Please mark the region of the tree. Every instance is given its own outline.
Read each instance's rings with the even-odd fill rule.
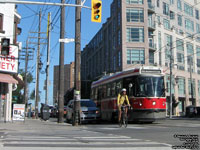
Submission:
[[[14,91],[13,92],[13,98],[15,98],[17,103],[23,103],[24,95],[23,96],[24,88],[22,85],[18,85],[17,89]],[[33,81],[33,77],[31,73],[28,73],[27,76],[27,84],[29,84]],[[25,73],[23,69],[20,69],[19,72],[19,74],[21,74],[23,78],[24,81],[24,79]]]

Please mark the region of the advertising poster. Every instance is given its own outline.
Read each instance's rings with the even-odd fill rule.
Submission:
[[[13,107],[13,121],[17,120],[18,121],[24,121],[25,109],[25,104],[14,104]]]

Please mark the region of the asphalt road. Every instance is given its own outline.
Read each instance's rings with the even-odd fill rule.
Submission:
[[[102,133],[108,133],[116,135],[121,135],[139,139],[155,141],[157,142],[164,143],[174,146],[183,144],[183,141],[180,140],[180,138],[177,138],[177,135],[186,136],[190,136],[197,135],[199,141],[200,133],[200,120],[191,119],[187,120],[188,119],[184,119],[178,120],[180,119],[175,119],[171,120],[167,119],[165,120],[161,120],[151,124],[136,124],[138,123],[133,124],[129,124],[127,128],[120,128],[116,125],[109,124],[99,125],[87,125],[88,130],[97,132]]]
[[[104,123],[98,124],[86,124],[76,127],[74,127],[69,124],[65,123],[59,124],[55,122],[55,119],[51,119],[50,121],[46,121],[27,119],[25,123],[21,122],[7,123],[0,123],[0,150],[22,150],[26,149],[33,150],[89,150],[130,150],[168,150],[176,148],[172,146],[183,146],[178,149],[185,149],[184,143],[190,146],[193,144],[199,145],[200,127],[200,120],[164,120],[151,124],[129,124],[127,128],[119,128],[117,124]]]

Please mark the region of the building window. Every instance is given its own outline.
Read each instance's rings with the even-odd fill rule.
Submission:
[[[200,57],[200,47],[198,45],[196,48],[196,53],[197,57]]]
[[[191,55],[187,56],[187,62],[189,66],[191,64],[192,67],[193,65],[193,59]],[[190,72],[190,68],[188,68],[188,72]],[[193,72],[193,71],[192,70],[192,72]]]
[[[161,22],[160,16],[157,16],[157,21],[160,26]]]
[[[193,45],[191,43],[187,43],[187,56],[188,54],[187,61],[188,65],[191,65],[189,64],[193,65],[193,56],[192,56],[194,52]],[[189,69],[188,71],[190,71]]]
[[[199,10],[195,10],[195,15],[196,19],[200,20],[199,19]]]
[[[113,22],[113,32],[116,32],[116,19],[114,17]]]
[[[154,52],[150,51],[149,54],[149,62],[150,64],[154,64]]]
[[[174,4],[174,0],[170,0],[170,5]]]
[[[183,78],[178,78],[178,94],[181,95],[185,95],[185,79]]]
[[[122,13],[118,12],[118,26],[120,26],[121,22],[121,14]]]
[[[180,63],[184,64],[184,54],[180,53],[177,53],[177,62]]]
[[[170,30],[170,21],[166,19],[163,19],[163,22],[164,28]]]
[[[163,14],[168,15],[169,15],[169,4],[163,2]]]
[[[0,14],[0,32],[3,31],[3,14]]]
[[[162,63],[162,43],[161,32],[159,30],[158,37],[158,41],[159,55],[159,65],[163,64]]]
[[[184,12],[190,16],[194,17],[193,16],[193,7],[185,3],[184,4]]]
[[[182,26],[182,16],[181,15],[177,15],[178,17],[178,25],[181,26]]]
[[[196,32],[199,33],[200,33],[200,24],[196,23]]]
[[[177,51],[181,51],[184,52],[184,44],[183,40],[179,39],[177,39],[176,42],[176,47]]]
[[[160,7],[160,0],[157,0],[157,7]]]
[[[188,79],[188,87],[189,95],[191,95],[192,94],[191,89],[191,81],[192,80]],[[193,89],[192,87],[193,90],[193,97],[195,97],[195,79],[193,79],[192,84]]]
[[[113,61],[113,68],[115,72],[116,70],[116,56],[114,56]]]
[[[166,75],[166,88],[168,93],[170,93],[170,75]],[[174,84],[172,84],[172,86],[171,91],[173,95],[174,93]],[[174,83],[174,76],[172,76],[172,83]]]
[[[177,6],[178,10],[182,10],[182,4],[181,0],[177,0]]]
[[[132,8],[128,8],[127,10],[126,8],[126,12],[127,22],[144,22],[144,10],[142,9],[138,9],[134,8],[136,9]]]
[[[127,32],[126,30],[127,34],[127,42],[144,42],[144,28],[134,27],[127,27]]]
[[[171,50],[173,46],[172,43],[172,35],[165,34],[165,41],[166,45],[167,45],[169,46],[165,46],[165,62],[168,63],[170,59],[170,57],[172,54],[172,60],[174,56],[173,57],[173,53],[171,54],[171,53],[170,48]]]
[[[143,0],[126,0],[126,3],[129,4],[143,4]]]
[[[200,59],[197,59],[197,67],[200,68]]]
[[[114,35],[113,40],[113,47],[115,50],[116,46],[116,37]]]
[[[121,52],[119,50],[118,55],[118,65],[120,68],[121,64]]]
[[[191,54],[190,55],[194,53],[193,44],[189,43],[187,43],[187,54]]]
[[[121,4],[121,0],[118,0],[118,8],[120,8]]]
[[[190,31],[194,31],[194,22],[188,19],[185,19],[185,28]]]
[[[172,11],[170,11],[170,18],[171,20],[175,19],[175,13]]]
[[[198,80],[198,94],[200,98],[200,80]],[[200,101],[199,102],[200,104]]]
[[[122,31],[118,30],[118,45],[121,45],[121,32]]]
[[[128,48],[127,51],[127,64],[145,64],[145,58],[144,49],[134,48]]]

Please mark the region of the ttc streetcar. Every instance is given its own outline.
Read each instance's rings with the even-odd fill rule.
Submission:
[[[101,119],[104,120],[112,121],[117,119],[118,112],[117,101],[117,97],[123,87],[127,89],[127,94],[129,98],[130,104],[132,107],[128,114],[129,118],[129,121],[153,122],[157,119],[165,118],[166,114],[166,104],[165,89],[164,74],[162,69],[158,67],[148,66],[141,66],[143,67],[133,68],[128,70],[107,75],[103,77],[97,81],[93,82],[91,86],[91,97],[95,102],[100,110],[101,114]]]

